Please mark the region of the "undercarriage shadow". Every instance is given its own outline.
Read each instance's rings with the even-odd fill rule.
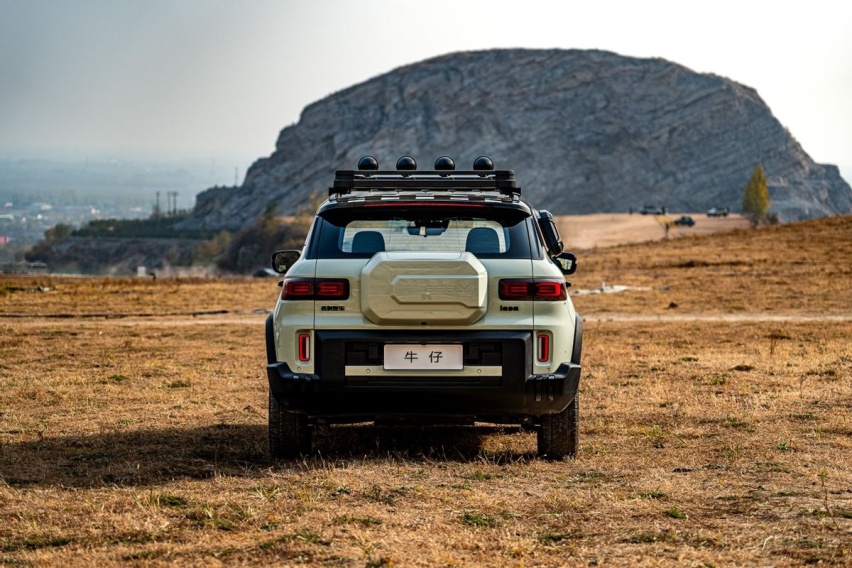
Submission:
[[[0,482],[15,487],[61,486],[65,487],[140,486],[157,485],[180,479],[206,479],[214,476],[263,477],[274,471],[290,469],[299,470],[334,467],[336,462],[402,460],[507,463],[530,459],[534,456],[526,433],[516,427],[490,426],[377,426],[364,424],[318,428],[314,436],[314,452],[288,460],[269,461],[267,454],[266,426],[261,425],[217,424],[192,428],[170,428],[128,431],[90,435],[47,437],[36,440],[0,444]],[[483,449],[483,441],[490,436],[510,442],[494,444],[495,448]]]
[[[319,428],[314,433],[314,450],[327,458],[397,459],[416,460],[457,461],[463,462],[484,460],[493,463],[504,463],[531,458],[536,454],[530,450],[534,444],[527,443],[528,433],[516,426],[497,426],[487,425],[467,426],[429,426],[360,424]],[[487,439],[498,440],[494,447],[487,447]]]

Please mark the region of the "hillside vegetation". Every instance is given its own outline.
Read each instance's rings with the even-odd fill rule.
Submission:
[[[270,464],[265,453],[266,391],[263,321],[279,290],[274,279],[239,278],[198,280],[29,277],[0,277],[0,564],[51,566],[331,565],[336,566],[557,566],[573,565],[654,566],[804,565],[847,566],[852,562],[852,304],[852,216],[791,225],[585,251],[573,280],[574,301],[586,320],[580,400],[580,451],[576,460],[554,462],[535,459],[535,433],[508,427],[405,427],[341,426],[318,431],[316,454]],[[603,282],[633,287],[618,294],[592,294]]]

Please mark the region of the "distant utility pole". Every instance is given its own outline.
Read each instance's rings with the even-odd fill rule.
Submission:
[[[160,191],[156,191],[156,203],[154,208],[153,215],[154,219],[159,219],[161,215],[160,202]]]
[[[170,211],[172,217],[177,216],[177,199],[178,191],[173,191],[168,193],[171,200],[170,207]]]

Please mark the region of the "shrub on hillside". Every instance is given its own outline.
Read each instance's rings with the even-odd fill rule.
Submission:
[[[274,205],[271,205],[260,219],[252,225],[233,236],[216,263],[219,268],[226,271],[238,273],[249,273],[260,267],[269,266],[272,252],[284,249],[302,249],[310,226],[312,214],[304,209],[290,221],[284,221],[274,216]]]

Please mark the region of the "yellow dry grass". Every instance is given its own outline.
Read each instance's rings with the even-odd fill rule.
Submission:
[[[448,428],[336,427],[317,432],[317,455],[271,464],[265,456],[266,381],[261,308],[271,308],[278,287],[270,280],[163,281],[34,277],[0,278],[0,564],[128,566],[268,565],[379,566],[769,565],[852,564],[852,277],[852,219],[847,217],[740,233],[589,251],[581,256],[573,290],[599,287],[601,281],[651,289],[573,298],[587,319],[581,387],[581,451],[576,461],[552,462],[534,459],[535,434],[509,427]]]
[[[120,277],[113,278],[52,276],[48,275],[0,275],[0,316],[35,315],[57,319],[70,316],[93,318],[108,318],[166,316],[200,317],[205,315],[238,314],[250,314],[253,310],[268,309],[273,305],[279,291],[274,279],[260,279],[244,277],[225,277],[214,279],[159,279]]]
[[[660,216],[632,214],[600,213],[596,214],[569,216],[557,216],[556,221],[566,247],[573,250],[584,250],[633,243],[643,243],[669,238],[691,237],[748,228],[751,222],[743,216],[734,214],[724,217],[708,217],[703,214],[690,214],[696,222],[694,226],[678,226],[672,224],[681,214]],[[669,223],[669,230],[664,228]]]
[[[742,314],[772,316],[786,314],[804,315],[852,314],[852,215],[751,230],[740,230],[712,235],[583,251],[579,256],[578,272],[570,278],[576,289],[599,289],[604,281],[608,285],[625,285],[645,289],[626,294],[609,294],[579,297],[575,302],[583,314],[614,312],[645,315],[672,316],[682,312],[706,314]]]

